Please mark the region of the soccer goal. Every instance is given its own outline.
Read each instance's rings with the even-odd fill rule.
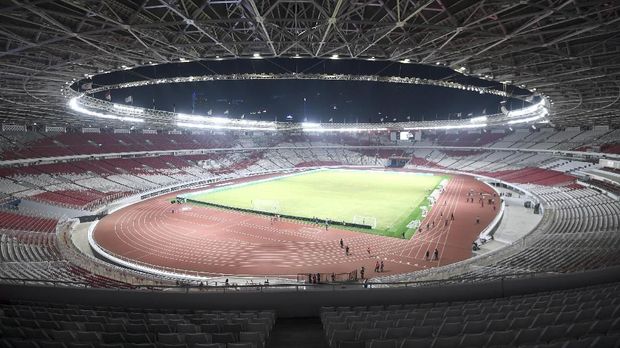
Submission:
[[[353,223],[356,224],[364,225],[369,226],[374,229],[377,225],[377,220],[375,217],[367,216],[357,216],[357,215],[353,217]]]
[[[257,211],[271,213],[280,213],[280,206],[279,201],[275,200],[262,200],[258,199],[258,200],[254,199],[256,200],[252,200],[252,209]]]

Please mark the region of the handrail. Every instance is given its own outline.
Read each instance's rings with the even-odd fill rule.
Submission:
[[[128,288],[135,290],[163,291],[176,289],[187,291],[192,290],[207,291],[211,290],[238,291],[245,289],[262,291],[268,289],[280,289],[300,291],[317,290],[336,290],[344,287],[350,289],[360,288],[375,289],[379,289],[389,287],[417,287],[433,285],[444,285],[454,283],[477,282],[482,281],[503,280],[517,277],[522,278],[526,277],[533,278],[543,275],[549,275],[560,274],[556,272],[522,272],[497,275],[490,275],[482,277],[464,277],[433,280],[427,280],[400,282],[334,282],[314,284],[312,283],[292,283],[270,284],[259,283],[251,284],[229,284],[215,285],[205,284],[201,285],[197,282],[174,285],[128,284]],[[34,285],[42,285],[39,283],[49,283],[54,286],[65,285],[78,285],[89,288],[100,288],[86,282],[42,279],[5,277],[0,276],[0,283],[15,282],[25,285],[29,284]]]

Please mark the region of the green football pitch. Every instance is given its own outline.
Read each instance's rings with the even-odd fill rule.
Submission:
[[[399,172],[341,170],[334,169],[314,171],[246,184],[233,185],[195,194],[185,195],[192,201],[228,207],[275,213],[297,217],[327,219],[340,222],[374,225],[373,229],[362,231],[372,233],[400,238],[404,232],[408,238],[415,232],[405,227],[412,221],[420,218],[421,211],[420,207],[427,204],[427,196],[448,176],[418,174]]]

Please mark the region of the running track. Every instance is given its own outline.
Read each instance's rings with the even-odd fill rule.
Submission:
[[[296,221],[280,221],[272,223],[268,217],[201,206],[185,206],[191,210],[179,212],[181,206],[168,203],[177,193],[146,200],[117,211],[101,220],[94,231],[94,238],[99,245],[116,255],[158,268],[187,270],[207,276],[224,275],[274,275],[295,277],[299,273],[339,273],[350,272],[365,265],[367,278],[372,278],[376,260],[383,259],[386,267],[381,275],[403,273],[460,261],[471,257],[471,243],[497,213],[486,203],[483,208],[478,201],[479,193],[494,193],[489,187],[468,176],[453,176],[436,204],[422,223],[422,229],[409,240],[378,236],[330,227],[328,231],[321,227]],[[432,254],[436,247],[440,253],[439,261],[425,260],[426,249]],[[338,244],[341,237],[352,251],[347,257]],[[466,203],[469,190],[475,191],[474,203]],[[480,224],[475,223],[476,216],[480,216]],[[366,252],[370,246],[371,256]],[[449,220],[452,213],[455,221]]]

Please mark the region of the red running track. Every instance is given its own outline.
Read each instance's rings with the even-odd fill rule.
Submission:
[[[179,212],[181,206],[168,203],[177,193],[142,201],[113,213],[101,220],[94,231],[94,237],[98,245],[114,254],[156,268],[168,269],[173,268],[209,275],[273,275],[294,277],[300,273],[344,273],[365,267],[367,277],[372,279],[376,260],[384,259],[385,269],[381,275],[403,273],[451,263],[471,257],[471,244],[483,228],[490,223],[498,211],[486,204],[482,207],[478,201],[479,193],[492,194],[492,189],[471,177],[455,174],[422,224],[422,229],[409,240],[379,236],[330,227],[328,231],[323,227],[296,221],[285,220],[272,223],[269,217],[201,206],[185,206],[191,210]],[[432,254],[436,247],[439,252],[439,261],[425,260],[426,249]],[[350,247],[351,253],[347,257],[339,245],[340,238]],[[475,193],[474,203],[465,202],[471,189]],[[480,223],[476,224],[476,216],[480,216]],[[369,257],[366,248],[372,250]],[[453,213],[455,221],[449,220]]]

